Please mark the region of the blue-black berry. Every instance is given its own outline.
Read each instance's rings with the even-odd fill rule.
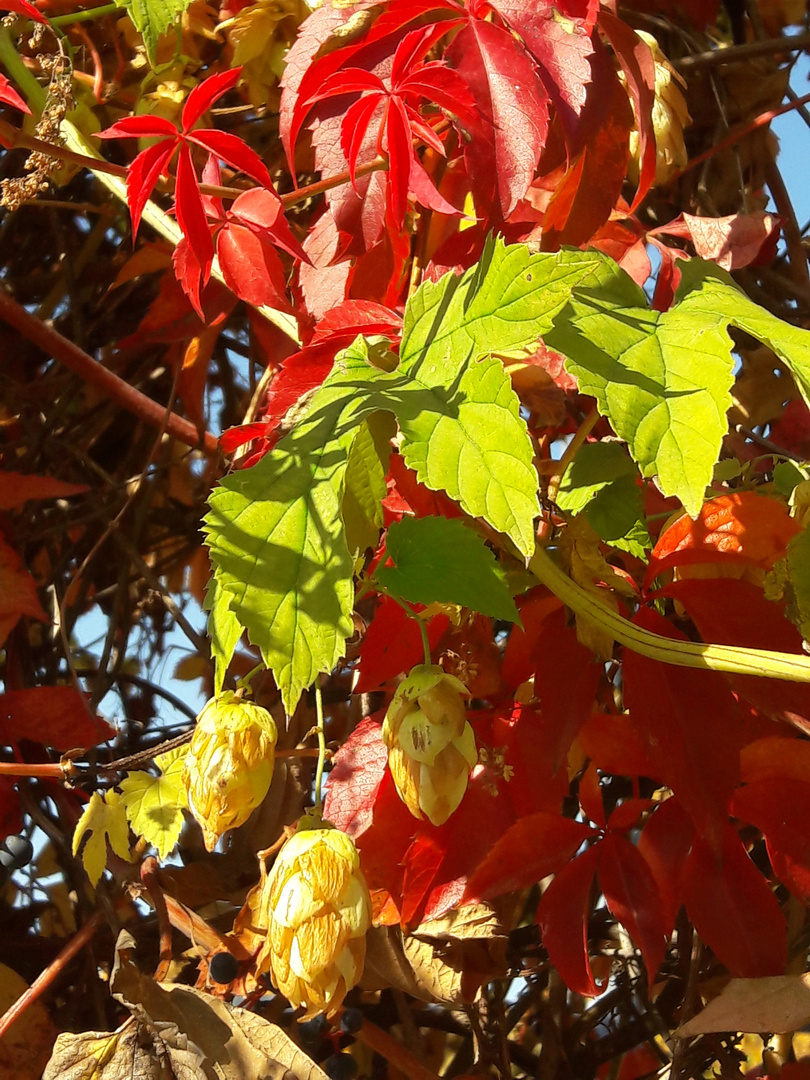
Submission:
[[[340,1028],[344,1033],[353,1035],[357,1033],[361,1028],[363,1024],[363,1016],[359,1009],[348,1007],[343,1010],[340,1021]]]
[[[353,1080],[357,1077],[358,1069],[357,1062],[350,1054],[344,1053],[339,1053],[331,1056],[324,1061],[321,1066],[324,1071],[330,1078],[330,1080]]]
[[[30,840],[23,836],[12,836],[7,837],[0,847],[0,866],[8,872],[19,870],[28,864],[33,857],[34,850]]]
[[[231,983],[239,973],[239,964],[235,956],[230,951],[222,951],[213,955],[209,960],[209,976],[214,982],[226,985]]]
[[[298,1033],[301,1044],[306,1048],[312,1050],[318,1047],[326,1032],[328,1024],[326,1019],[322,1014],[312,1019],[304,1021],[298,1025]]]

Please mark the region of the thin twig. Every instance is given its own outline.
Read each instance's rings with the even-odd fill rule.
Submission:
[[[802,51],[810,45],[810,31],[790,37],[781,37],[713,49],[671,61],[673,67],[680,72],[690,71],[696,68],[743,62],[754,57],[783,52],[795,52]]]

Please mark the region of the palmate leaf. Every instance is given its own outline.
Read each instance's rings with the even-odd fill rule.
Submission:
[[[83,839],[87,836],[81,855],[84,866],[93,887],[97,884],[106,866],[108,841],[113,852],[126,861],[130,860],[127,820],[123,799],[114,791],[109,791],[104,795],[94,792],[77,823],[74,833],[72,847],[74,857],[80,851]]]
[[[600,412],[608,418],[617,434],[625,440],[644,477],[657,475],[663,494],[677,496],[694,517],[700,509],[728,427],[726,413],[730,406],[734,364],[728,326],[739,327],[770,346],[795,372],[810,393],[810,333],[781,322],[740,293],[730,277],[715,265],[693,260],[684,264],[675,306],[663,314],[649,310],[643,291],[623,272],[595,288],[575,287],[571,301],[555,320],[555,328],[545,337],[548,344],[568,356],[567,369],[578,378],[581,391],[596,397]]]
[[[158,777],[144,771],[129,772],[120,785],[122,793],[121,800],[126,809],[126,815],[133,832],[155,847],[161,860],[165,859],[177,843],[184,821],[183,811],[188,805],[182,778],[183,765],[189,746],[184,746],[163,754],[154,760],[160,771]]]
[[[154,64],[156,56],[156,49],[158,38],[167,31],[182,13],[189,7],[191,0],[117,0],[119,5],[127,10],[136,29],[142,33],[150,63]]]

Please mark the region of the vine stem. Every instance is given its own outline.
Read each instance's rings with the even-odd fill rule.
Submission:
[[[28,340],[42,348],[44,352],[66,366],[90,385],[104,393],[107,397],[152,427],[165,427],[166,432],[192,448],[201,448],[209,457],[218,454],[217,438],[207,431],[201,436],[194,424],[174,413],[166,414],[166,408],[135,388],[98,362],[61,334],[52,326],[40,320],[0,289],[0,320],[16,328]]]
[[[315,687],[316,716],[317,720],[316,728],[318,743],[318,757],[315,778],[315,805],[316,811],[320,812],[322,808],[322,782],[327,750],[325,736],[323,702],[320,681],[317,681]]]
[[[13,1024],[62,972],[70,961],[90,940],[103,921],[102,911],[97,911],[84,925],[81,929],[67,944],[27,990],[12,1004],[0,1019],[0,1040]]]
[[[64,779],[66,774],[62,763],[38,763],[34,764],[11,762],[0,762],[0,776],[12,776],[16,777]]]
[[[558,494],[560,485],[568,468],[582,445],[598,421],[599,417],[598,409],[594,406],[582,422],[576,432],[561,458],[554,474],[549,478],[547,494],[550,501],[555,502]]]
[[[781,679],[797,682],[810,682],[810,657],[771,651],[716,644],[704,644],[667,638],[637,626],[606,607],[568,577],[544,549],[538,548],[529,565],[530,571],[575,613],[613,636],[615,640],[638,654],[672,665],[729,673]]]

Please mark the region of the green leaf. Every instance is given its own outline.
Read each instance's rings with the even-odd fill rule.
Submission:
[[[162,772],[157,777],[145,771],[130,772],[121,783],[122,802],[126,809],[126,815],[134,832],[156,848],[160,859],[165,859],[177,843],[184,821],[183,811],[187,806],[186,792],[182,780],[183,765],[188,748],[184,746],[159,756],[154,760]]]
[[[652,545],[643,517],[642,493],[637,483],[638,469],[620,444],[613,442],[600,442],[582,445],[563,478],[556,501],[560,509],[571,514],[583,513],[593,529],[603,541],[641,558]]]
[[[155,67],[157,41],[176,21],[181,14],[190,6],[191,0],[116,0],[119,6],[126,9],[136,29],[142,34],[150,64]]]
[[[377,569],[376,577],[385,588],[405,600],[426,605],[434,602],[457,604],[492,617],[517,622],[519,617],[503,571],[481,537],[461,520],[431,516],[419,519],[407,517],[389,527],[385,549],[396,566]]]
[[[215,662],[215,672],[214,695],[219,694],[222,689],[225,676],[234,652],[242,633],[242,627],[230,606],[230,595],[220,585],[215,572],[209,582],[205,597],[204,607],[209,613],[207,628],[211,644],[211,655]]]
[[[108,791],[104,796],[94,791],[75,828],[72,846],[74,857],[79,851],[83,838],[87,836],[81,855],[84,866],[93,887],[98,883],[106,866],[108,841],[113,852],[125,861],[130,861],[129,833],[125,808],[121,797],[114,791]]]
[[[792,538],[788,546],[786,559],[788,579],[785,590],[788,602],[787,607],[787,614],[797,627],[805,640],[810,640],[810,531],[806,528]]]
[[[537,476],[533,463],[533,450],[524,421],[521,417],[519,401],[500,360],[491,357],[471,362],[462,369],[456,388],[448,391],[437,389],[430,392],[430,407],[404,415],[401,407],[398,412],[403,439],[402,451],[405,462],[429,488],[445,491],[473,517],[481,517],[496,529],[507,534],[525,556],[534,551],[534,519],[539,512],[537,493]]]
[[[344,641],[352,633],[353,567],[341,516],[346,468],[349,452],[364,418],[381,404],[376,385],[395,378],[369,365],[365,343],[361,339],[339,355],[329,376],[316,394],[304,419],[253,467],[227,476],[212,496],[205,527],[219,585],[229,596],[229,609],[247,631],[250,641],[259,647],[266,665],[273,671],[288,713],[320,672],[330,672],[342,654]]]
[[[448,274],[435,283],[423,283],[406,306],[400,355],[400,369],[429,386],[450,386],[464,361],[492,353],[517,356],[529,349],[551,329],[555,315],[562,309],[570,297],[572,287],[581,283],[593,284],[610,279],[619,270],[615,263],[598,252],[567,249],[554,253],[531,253],[526,244],[506,245],[500,240],[488,243],[479,263],[460,276]]]
[[[391,439],[396,433],[396,426],[388,413],[379,413],[371,416],[368,421],[361,424],[348,456],[342,511],[348,549],[354,558],[371,548],[376,548],[383,523],[382,500],[387,493],[386,478]]]
[[[733,362],[726,320],[697,304],[681,304],[662,314],[648,310],[643,293],[625,274],[596,289],[576,289],[570,303],[559,315],[554,330],[545,336],[548,344],[566,355],[568,370],[578,378],[581,392],[595,396],[600,412],[609,419],[618,436],[625,440],[644,477],[657,475],[663,494],[678,496],[692,516],[699,511],[727,430],[726,412],[731,403],[730,389],[733,381]]]

